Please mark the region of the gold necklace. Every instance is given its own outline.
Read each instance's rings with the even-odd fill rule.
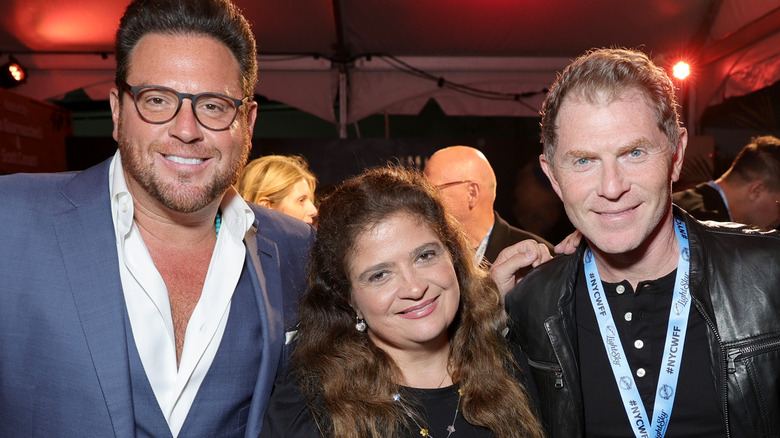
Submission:
[[[407,407],[402,401],[401,403],[401,397],[399,393],[395,393],[393,396],[393,401],[399,403],[408,417],[412,420],[419,430],[420,435],[424,437],[433,438],[433,435],[430,435],[429,430],[421,426],[415,418],[411,411]],[[458,394],[459,396],[454,416],[451,424],[447,428],[448,433],[446,438],[449,438],[455,431],[454,425],[458,416],[460,403],[463,393],[461,389],[458,389]]]

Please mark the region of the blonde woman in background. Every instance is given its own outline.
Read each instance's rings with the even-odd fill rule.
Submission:
[[[317,180],[309,169],[306,160],[302,157],[296,156],[269,155],[250,161],[245,167],[237,183],[237,189],[245,200],[279,211],[308,223],[312,224],[317,214],[317,209],[314,204],[314,192]]]

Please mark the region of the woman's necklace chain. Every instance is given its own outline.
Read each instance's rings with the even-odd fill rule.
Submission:
[[[420,435],[424,437],[433,438],[433,435],[430,435],[429,430],[421,426],[415,418],[415,417],[405,404],[401,403],[401,397],[399,393],[394,393],[393,398],[394,402],[399,402],[408,417],[412,420],[419,430]],[[460,404],[462,396],[462,390],[458,388],[458,401],[456,407],[455,413],[451,424],[447,428],[448,433],[446,438],[449,438],[455,431],[454,425],[458,416]]]

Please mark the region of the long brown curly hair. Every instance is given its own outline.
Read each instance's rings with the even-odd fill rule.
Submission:
[[[292,357],[292,371],[299,381],[323,436],[344,437],[393,437],[408,429],[404,412],[392,399],[391,395],[398,391],[401,372],[392,359],[366,336],[355,329],[355,311],[352,307],[347,261],[357,236],[384,218],[399,212],[417,217],[437,235],[452,257],[461,295],[460,303],[455,319],[449,328],[450,350],[449,369],[452,379],[463,391],[461,412],[469,423],[487,428],[497,437],[542,437],[542,429],[530,406],[524,388],[511,374],[517,369],[501,332],[506,323],[498,291],[485,272],[475,265],[464,234],[455,221],[443,209],[436,191],[419,172],[394,166],[369,170],[346,182],[321,203],[318,238],[312,250],[309,279],[310,289],[300,304],[301,321],[297,345]]]

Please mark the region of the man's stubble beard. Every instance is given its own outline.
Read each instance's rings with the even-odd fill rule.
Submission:
[[[243,147],[240,155],[234,161],[229,163],[224,167],[225,163],[219,163],[219,167],[205,186],[192,185],[190,181],[191,177],[185,173],[180,173],[175,181],[166,181],[154,172],[154,153],[158,148],[153,144],[147,157],[142,156],[129,140],[120,122],[117,133],[119,149],[122,157],[123,170],[132,178],[153,198],[169,209],[182,213],[189,213],[197,211],[224,195],[229,186],[236,182],[240,173],[247,161],[251,147],[251,139],[246,129],[242,137]],[[214,159],[221,160],[223,154],[219,153]],[[148,161],[143,160],[148,157]]]

